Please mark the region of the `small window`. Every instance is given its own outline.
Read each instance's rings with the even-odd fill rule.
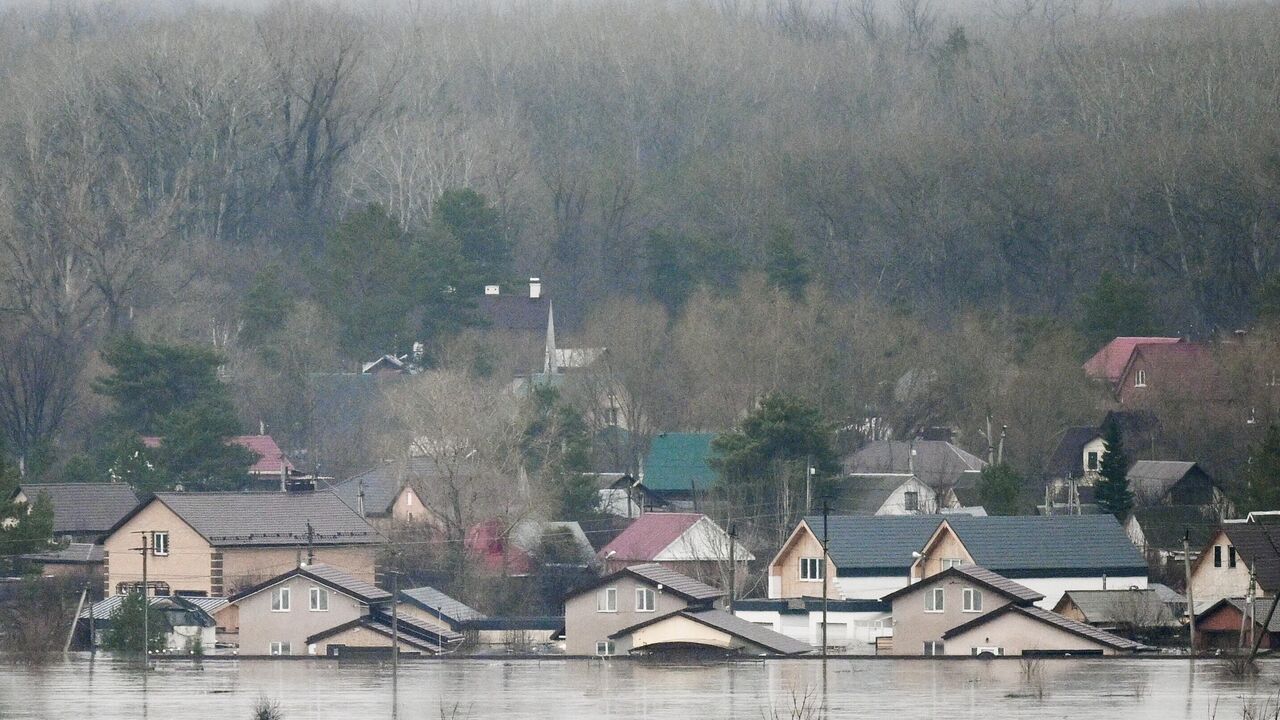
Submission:
[[[926,641],[924,644],[924,655],[929,656],[940,656],[944,654],[944,643],[940,641]]]
[[[597,612],[617,612],[617,587],[602,588],[597,593]]]
[[[651,612],[655,611],[656,605],[656,593],[651,588],[636,588],[636,606],[635,608],[637,612]]]
[[[291,597],[291,591],[287,586],[282,588],[277,588],[272,594],[272,606],[271,608],[273,612],[286,612],[290,611]]]
[[[919,511],[919,493],[915,491],[904,492],[904,509],[909,512]]]
[[[291,655],[291,646],[289,641],[274,641],[270,643],[270,655]]]
[[[1214,547],[1214,567],[1220,568],[1223,564],[1222,560],[1222,546],[1216,545]]]
[[[945,595],[944,588],[940,587],[935,587],[925,592],[925,612],[932,613],[940,613],[945,611]]]
[[[821,557],[808,557],[800,559],[800,579],[807,581],[815,581],[823,579],[824,564]]]
[[[406,493],[406,506],[412,506],[414,497],[413,493]]]
[[[596,656],[610,656],[615,654],[615,645],[613,641],[598,641],[596,644]]]
[[[1135,374],[1134,387],[1142,388],[1147,386],[1147,378],[1145,370],[1138,369]]]
[[[1228,567],[1232,568],[1236,567],[1237,563],[1237,554],[1234,546],[1228,546]]]
[[[962,594],[963,612],[981,612],[983,600],[981,590],[973,588],[965,588]]]
[[[1091,471],[1095,471],[1099,469],[1099,453],[1095,451],[1087,452],[1086,468]]]
[[[327,611],[329,608],[329,592],[326,588],[318,587],[312,587],[310,590],[310,611]]]
[[[167,556],[169,553],[169,533],[167,532],[154,532],[152,535],[152,542],[153,554],[157,556]]]
[[[963,564],[963,560],[959,558],[944,558],[940,560],[940,566],[941,570],[946,570],[955,567],[959,567]]]

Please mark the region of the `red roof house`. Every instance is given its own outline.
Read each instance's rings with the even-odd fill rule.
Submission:
[[[283,470],[294,471],[294,467],[270,435],[243,435],[231,437],[229,441],[255,453],[258,457],[257,461],[248,469],[249,474],[257,476],[279,476]],[[143,436],[141,439],[145,447],[156,448],[162,444],[162,438],[155,436]]]
[[[1137,345],[1113,388],[1115,396],[1122,406],[1141,406],[1157,400],[1199,403],[1218,403],[1230,400],[1221,373],[1217,358],[1210,346],[1194,343],[1178,343],[1159,345]]]
[[[1114,385],[1119,381],[1135,350],[1138,346],[1172,344],[1179,343],[1181,338],[1159,337],[1117,337],[1102,348],[1083,365],[1087,376],[1093,379],[1106,381]]]
[[[709,581],[718,579],[722,568],[726,568],[730,557],[730,542],[734,545],[733,556],[734,562],[745,562],[755,559],[749,550],[729,537],[728,533],[706,515],[699,513],[679,513],[649,512],[642,515],[597,554],[605,572],[616,572],[628,566],[646,563],[657,563],[676,571]]]

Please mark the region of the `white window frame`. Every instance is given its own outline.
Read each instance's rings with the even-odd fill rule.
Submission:
[[[940,656],[945,654],[945,645],[943,641],[937,640],[939,641],[924,641],[924,656]]]
[[[903,502],[904,510],[911,512],[916,512],[921,510],[920,499],[920,493],[917,491],[904,491],[904,498]]]
[[[169,555],[170,544],[168,531],[157,531],[152,534],[152,552],[154,556],[165,556]]]
[[[1143,388],[1147,387],[1147,377],[1145,369],[1139,369],[1135,371],[1134,388]]]
[[[1095,471],[1099,469],[1100,465],[1100,454],[1096,451],[1090,451],[1086,453],[1086,470]]]
[[[290,641],[271,641],[269,648],[269,653],[273,656],[287,656],[292,655]]]
[[[316,586],[309,588],[309,610],[313,612],[327,612],[329,609],[329,592],[327,588]]]
[[[940,561],[940,569],[944,571],[951,568],[963,566],[963,558],[942,558]]]
[[[642,587],[635,590],[635,612],[656,612],[656,593],[652,588]]]
[[[607,588],[601,588],[597,593],[596,599],[597,601],[597,612],[617,613],[617,587],[609,587]]]
[[[291,612],[291,589],[288,587],[278,587],[272,590],[272,599],[271,608],[272,612]]]
[[[962,611],[968,613],[979,613],[983,611],[983,594],[981,590],[976,588],[964,588],[962,594]]]
[[[924,612],[929,613],[941,613],[945,612],[945,588],[938,586],[926,590],[924,600],[925,608]]]
[[[615,654],[616,648],[614,641],[610,640],[606,640],[602,641],[597,641],[595,650],[596,650],[595,654],[602,657],[607,656],[611,656]]]
[[[801,557],[799,565],[799,580],[807,582],[822,582],[825,570],[825,564],[822,557]]]

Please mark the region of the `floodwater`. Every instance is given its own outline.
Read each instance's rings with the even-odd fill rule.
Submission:
[[[285,720],[351,719],[636,718],[691,720],[727,718],[948,718],[1112,718],[1143,720],[1275,718],[1280,689],[1280,661],[1263,661],[1259,674],[1245,679],[1232,674],[1223,661],[1175,659],[1044,659],[1036,667],[1015,659],[986,660],[830,659],[826,664],[825,714],[817,710],[823,703],[823,662],[816,660],[782,660],[666,666],[623,660],[606,661],[577,659],[404,661],[394,683],[390,665],[319,660],[287,661],[254,660],[164,661],[144,676],[137,664],[101,659],[75,659],[36,670],[13,665],[0,668],[0,718],[128,720],[186,718],[249,719],[259,697],[277,702]]]

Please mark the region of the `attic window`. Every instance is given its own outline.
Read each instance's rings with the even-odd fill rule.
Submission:
[[[1098,470],[1099,466],[1099,453],[1095,451],[1087,453],[1086,468],[1087,470],[1094,471]]]
[[[1234,546],[1228,546],[1228,567],[1232,568],[1236,567],[1237,563],[1237,554]]]
[[[823,565],[822,558],[818,557],[806,557],[800,559],[800,579],[803,581],[818,581],[823,579]]]
[[[1139,388],[1145,388],[1147,385],[1147,378],[1145,370],[1136,370],[1134,383],[1134,387]]]
[[[904,493],[904,507],[906,511],[911,512],[919,511],[919,493],[915,491],[908,491]]]

